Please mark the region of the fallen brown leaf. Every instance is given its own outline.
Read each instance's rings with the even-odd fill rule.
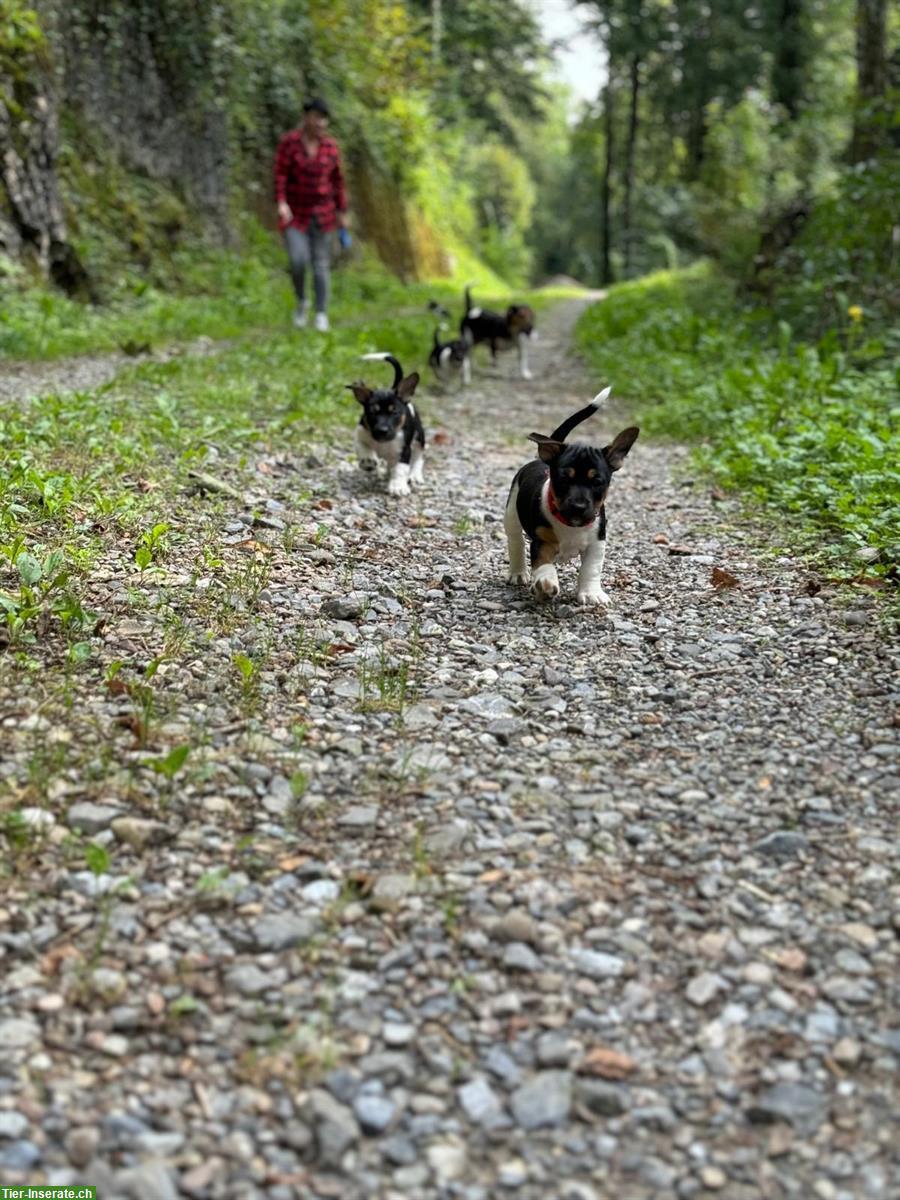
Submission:
[[[711,578],[712,585],[718,589],[723,589],[739,587],[740,585],[738,578],[723,568],[717,567],[713,567]]]
[[[596,1046],[588,1052],[576,1069],[579,1073],[599,1076],[606,1079],[617,1080],[623,1079],[637,1070],[637,1065],[634,1060],[624,1053],[605,1046]]]
[[[432,436],[431,440],[432,444],[449,444],[452,440],[449,434],[442,431],[439,431]]]
[[[688,556],[694,553],[693,548],[685,544],[673,544],[669,546],[669,556]]]
[[[668,538],[664,533],[660,533],[656,535],[652,539],[655,544],[659,544],[664,545],[668,544]]]

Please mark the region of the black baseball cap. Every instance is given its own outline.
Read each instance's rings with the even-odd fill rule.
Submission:
[[[316,111],[327,117],[330,117],[330,110],[325,101],[317,97],[307,99],[303,105],[303,109],[304,113],[312,111]]]

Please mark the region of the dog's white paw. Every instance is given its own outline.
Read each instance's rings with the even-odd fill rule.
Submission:
[[[559,595],[560,588],[557,573],[554,567],[545,565],[538,568],[534,575],[532,582],[532,587],[538,598],[551,599]]]
[[[387,490],[390,495],[397,496],[408,496],[410,493],[410,488],[408,480],[404,479],[393,479],[388,482]]]
[[[522,379],[527,380],[533,380],[533,373],[528,369],[526,368],[522,370],[521,375]]]
[[[577,592],[577,601],[579,605],[586,606],[597,606],[602,605],[607,606],[611,603],[608,595],[602,588],[595,586],[591,586]]]
[[[527,586],[529,579],[528,575],[523,572],[511,572],[507,578],[508,584],[516,585]]]

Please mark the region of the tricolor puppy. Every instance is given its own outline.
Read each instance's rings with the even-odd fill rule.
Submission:
[[[507,308],[505,315],[473,305],[469,285],[465,289],[465,314],[461,320],[460,329],[462,339],[470,348],[483,343],[490,346],[492,360],[496,361],[497,351],[516,345],[518,352],[520,376],[524,379],[532,379],[528,363],[528,344],[534,330],[534,312],[528,305],[512,305]]]
[[[581,555],[577,587],[577,603],[584,605],[609,604],[609,596],[602,590],[601,577],[606,545],[605,499],[614,471],[618,470],[638,436],[638,427],[627,428],[603,449],[583,442],[567,444],[564,439],[573,429],[595,413],[607,399],[611,388],[606,388],[587,406],[564,421],[549,437],[534,433],[529,438],[537,443],[539,458],[523,466],[514,477],[506,506],[505,525],[508,541],[510,582],[527,584],[529,572],[526,557],[526,541],[530,559],[531,585],[538,598],[555,598],[560,592],[556,563]]]
[[[439,382],[445,384],[454,376],[461,379],[463,384],[469,384],[471,380],[471,369],[467,344],[461,338],[442,343],[439,337],[439,328],[435,328],[433,336],[433,345],[428,361]]]
[[[405,377],[398,359],[388,353],[375,353],[362,356],[367,361],[387,361],[394,368],[394,380],[390,388],[371,389],[362,380],[348,386],[364,409],[356,431],[356,443],[360,467],[367,472],[376,472],[380,460],[388,466],[388,493],[399,496],[409,494],[410,487],[423,483],[425,436],[423,424],[410,399],[419,381],[418,372]]]

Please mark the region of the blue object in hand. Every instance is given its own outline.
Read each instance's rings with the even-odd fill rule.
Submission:
[[[342,248],[347,249],[352,245],[352,237],[349,231],[345,228],[341,228],[338,233],[339,242]]]

